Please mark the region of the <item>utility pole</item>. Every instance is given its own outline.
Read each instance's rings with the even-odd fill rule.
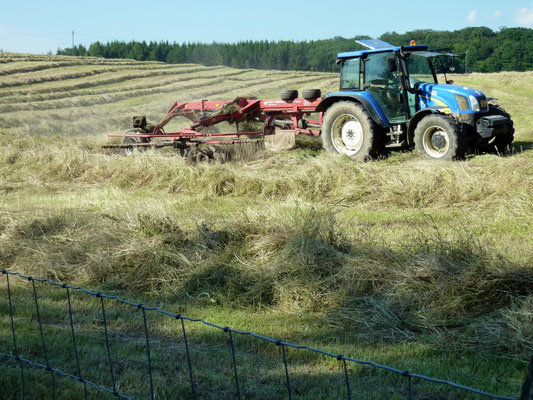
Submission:
[[[466,51],[465,54],[466,54],[466,58],[465,62],[466,66],[465,69],[465,73],[468,74],[468,51]]]
[[[71,53],[73,53],[70,55],[74,56],[74,31],[72,31],[72,49]]]

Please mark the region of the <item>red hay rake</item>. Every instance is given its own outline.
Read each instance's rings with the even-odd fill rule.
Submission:
[[[123,134],[109,134],[110,137],[123,137],[122,144],[107,145],[103,148],[121,148],[130,155],[135,149],[142,150],[148,148],[175,147],[183,157],[187,157],[189,161],[200,162],[214,159],[223,162],[230,158],[229,151],[217,145],[237,144],[253,142],[275,133],[276,127],[288,132],[319,136],[322,122],[322,112],[318,121],[303,119],[315,112],[322,99],[320,90],[303,90],[304,98],[298,98],[297,90],[286,90],[282,92],[284,98],[267,100],[261,100],[239,97],[232,101],[214,101],[204,100],[193,102],[176,102],[157,124],[148,123],[145,116],[133,116],[133,129]],[[183,117],[192,121],[188,127],[172,132],[166,132],[164,128],[175,117]],[[264,129],[256,131],[239,131],[239,124],[244,122],[261,122]],[[220,134],[214,126],[223,122],[235,123],[236,132]]]

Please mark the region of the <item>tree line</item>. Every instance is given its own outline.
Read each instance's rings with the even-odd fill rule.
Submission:
[[[238,68],[314,71],[333,72],[338,70],[335,61],[337,52],[363,49],[355,43],[355,39],[369,39],[368,35],[351,38],[335,37],[330,39],[307,41],[241,41],[237,43],[183,43],[132,41],[128,42],[114,41],[106,43],[94,42],[87,48],[81,44],[72,48],[58,49],[57,55],[67,55],[130,59],[141,61],[159,61],[172,64],[185,63],[194,63],[208,66],[221,65]],[[439,31],[423,29],[403,33],[387,32],[378,38],[394,45],[406,45],[415,40],[420,44],[427,44],[432,49],[446,49],[458,55],[456,66],[458,72],[479,72],[524,71],[533,69],[533,29],[523,28],[501,28],[498,32],[485,27],[473,27],[452,31]]]

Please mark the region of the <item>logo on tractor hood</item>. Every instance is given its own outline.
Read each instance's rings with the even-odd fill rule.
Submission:
[[[424,96],[437,96],[445,100],[445,99],[451,95],[459,94],[465,96],[473,95],[477,97],[481,96],[485,96],[484,93],[478,90],[466,87],[463,87],[455,85],[441,84],[427,83],[423,83],[418,86]]]

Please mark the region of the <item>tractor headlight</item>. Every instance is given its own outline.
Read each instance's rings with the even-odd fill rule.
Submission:
[[[460,109],[461,110],[465,111],[470,110],[468,99],[464,96],[456,94],[455,93],[455,97]]]
[[[480,110],[480,106],[478,101],[474,96],[470,95],[469,97],[471,105],[473,111],[479,112]]]

